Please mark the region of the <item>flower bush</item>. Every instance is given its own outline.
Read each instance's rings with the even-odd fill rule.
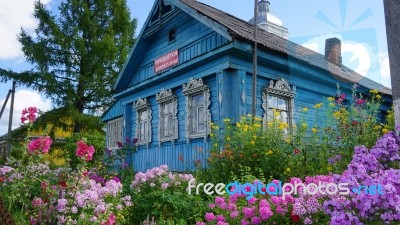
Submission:
[[[196,219],[200,217],[205,209],[206,205],[201,196],[189,195],[186,190],[188,186],[188,182],[194,178],[192,174],[187,174],[173,173],[169,171],[167,165],[161,165],[161,166],[150,169],[144,173],[140,172],[136,173],[135,177],[130,186],[134,207],[130,210],[129,214],[135,216],[129,220],[129,224],[139,224],[148,217],[155,217],[157,221],[157,224],[194,224]]]
[[[0,196],[9,211],[13,213],[14,219],[17,224],[85,224],[94,223],[104,225],[110,225],[124,222],[124,214],[127,209],[132,206],[131,197],[122,193],[122,183],[118,177],[101,180],[95,179],[90,164],[96,153],[95,148],[83,138],[76,142],[74,153],[79,162],[75,168],[67,167],[57,167],[42,159],[43,155],[47,154],[51,148],[52,140],[48,135],[32,140],[26,138],[26,147],[21,160],[14,160],[10,158],[7,165],[0,167]],[[22,113],[25,119],[20,119],[27,126],[31,126],[36,117],[37,108],[30,107]]]
[[[385,125],[379,120],[381,97],[378,91],[372,90],[367,94],[362,95],[356,91],[358,86],[354,84],[352,98],[348,98],[339,88],[336,96],[326,98],[323,102],[315,104],[311,109],[304,107],[301,114],[297,119],[297,123],[289,127],[288,123],[280,121],[280,111],[273,111],[269,121],[264,125],[261,118],[250,115],[241,117],[240,121],[234,122],[229,119],[225,119],[223,128],[213,124],[212,143],[212,149],[208,160],[209,168],[204,176],[216,182],[226,182],[241,176],[240,168],[247,168],[253,176],[260,179],[273,178],[285,180],[293,176],[303,178],[307,176],[333,173],[340,173],[345,170],[352,157],[354,147],[360,145],[372,147],[378,137],[392,129],[392,119],[389,115]],[[314,119],[310,119],[309,115],[314,113]],[[327,118],[323,120],[317,118]]]
[[[205,224],[295,224],[329,224],[333,225],[346,224],[398,224],[400,220],[400,170],[398,165],[400,158],[400,137],[393,132],[389,132],[378,139],[375,145],[370,150],[364,146],[355,146],[353,157],[346,170],[341,174],[321,175],[310,177],[305,177],[304,181],[299,178],[291,178],[287,182],[308,184],[347,183],[350,191],[348,195],[317,193],[313,195],[305,194],[300,187],[298,193],[284,197],[277,195],[262,194],[255,195],[247,201],[247,195],[237,193],[224,197],[216,196],[213,203],[209,204],[209,208],[202,220],[197,222],[198,225]],[[362,186],[369,187],[374,186],[382,186],[374,190],[375,194],[353,189]],[[279,181],[274,181],[277,185]]]

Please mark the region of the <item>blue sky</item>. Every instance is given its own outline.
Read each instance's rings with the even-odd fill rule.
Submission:
[[[389,67],[388,63],[386,35],[383,4],[382,0],[331,0],[327,1],[315,0],[304,0],[300,1],[290,0],[271,0],[271,13],[283,20],[283,24],[289,31],[289,40],[290,40],[319,52],[324,53],[324,40],[334,36],[342,39],[342,55],[344,64],[369,78],[390,87]],[[20,71],[32,68],[24,59],[18,43],[16,37],[22,27],[29,31],[33,30],[37,23],[32,19],[33,4],[34,0],[15,0],[11,1],[0,1],[0,67]],[[254,8],[254,0],[198,0],[245,20],[249,20],[253,16]],[[51,106],[49,101],[34,91],[18,86],[13,126],[18,126],[21,108],[36,105],[43,110],[48,110]],[[127,0],[132,16],[138,19],[138,27],[136,34],[138,35],[154,3],[154,0]],[[1,106],[11,86],[10,83],[0,83],[0,100]],[[7,108],[0,122],[0,135],[7,130],[8,113]],[[52,10],[56,10],[59,0],[41,0]]]

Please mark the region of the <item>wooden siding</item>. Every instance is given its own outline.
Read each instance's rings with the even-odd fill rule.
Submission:
[[[104,114],[103,113],[102,120],[105,122],[116,118],[119,117],[123,116],[123,107],[120,100],[116,100]]]
[[[141,62],[138,70],[132,72],[133,76],[128,86],[130,86],[138,84],[154,76],[154,60],[164,54],[177,49],[179,50],[179,63],[182,64],[202,55],[222,46],[228,43],[228,40],[223,37],[204,25],[193,18],[182,12],[179,12],[177,16],[172,19],[155,34],[151,38],[151,43],[147,49],[143,49],[146,53]],[[176,40],[171,42],[168,41],[168,31],[173,28],[176,27]]]
[[[186,108],[186,98],[182,91],[182,84],[189,80],[185,73],[185,78],[180,77],[176,78],[182,82],[177,83],[173,80],[157,85],[150,89],[146,89],[140,92],[136,92],[134,96],[129,96],[131,101],[140,97],[142,98],[146,97],[151,104],[152,116],[152,142],[148,145],[142,145],[138,147],[138,151],[132,155],[128,162],[133,164],[135,171],[142,171],[163,164],[168,164],[172,170],[185,170],[194,169],[194,160],[200,160],[204,166],[209,153],[209,142],[204,140],[203,138],[193,139],[188,144],[185,132],[186,120],[187,115]],[[178,138],[173,144],[170,142],[160,143],[158,131],[159,123],[159,105],[156,101],[155,96],[163,87],[168,88],[172,88],[173,92],[177,97],[178,105]],[[219,115],[218,98],[216,94],[217,85],[216,80],[216,73],[213,73],[208,76],[203,78],[203,82],[210,87],[210,110],[212,121],[219,122],[218,115]],[[133,108],[133,103],[125,103],[126,111],[126,126],[125,133],[130,140],[135,138],[136,130],[136,112]],[[195,148],[201,148],[204,152],[202,158],[196,158],[198,154]],[[184,160],[178,160],[181,153]],[[175,83],[176,86],[172,87],[170,86]]]
[[[145,171],[148,169],[165,164],[169,166],[170,170],[175,171],[193,171],[196,167],[196,163],[197,159],[201,166],[205,166],[209,155],[209,142],[199,141],[195,141],[188,144],[186,143],[176,143],[173,145],[169,143],[162,144],[161,149],[157,146],[146,148],[140,148],[136,153],[132,154],[129,161],[133,163],[134,171]]]

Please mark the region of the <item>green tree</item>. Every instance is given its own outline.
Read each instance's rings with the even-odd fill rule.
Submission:
[[[34,17],[40,22],[32,35],[28,34],[23,28],[18,36],[19,42],[23,45],[22,49],[27,61],[34,66],[31,70],[17,73],[11,70],[0,69],[0,76],[2,81],[15,80],[20,84],[39,91],[51,99],[57,111],[56,115],[62,114],[72,116],[74,132],[80,132],[88,120],[86,115],[98,112],[111,104],[112,100],[112,87],[134,43],[134,32],[136,28],[136,19],[131,19],[129,10],[125,0],[64,0],[58,7],[59,13],[53,14],[39,0],[34,3]]]

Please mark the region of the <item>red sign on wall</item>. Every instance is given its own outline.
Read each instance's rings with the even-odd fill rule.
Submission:
[[[173,66],[179,64],[179,59],[178,50],[174,50],[156,59],[154,63],[154,72],[157,73],[163,70]]]

